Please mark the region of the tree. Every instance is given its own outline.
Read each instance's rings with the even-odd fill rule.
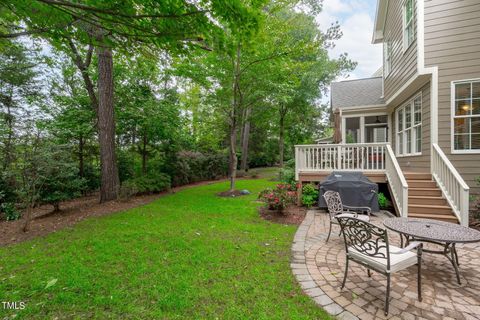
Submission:
[[[41,35],[58,47],[62,47],[62,43],[68,43],[82,75],[86,74],[94,46],[97,59],[98,93],[96,99],[91,93],[91,82],[84,78],[93,106],[98,99],[97,109],[102,180],[100,198],[101,202],[115,199],[118,194],[119,182],[115,151],[115,137],[113,71],[113,49],[125,47],[136,48],[142,46],[166,48],[172,50],[184,50],[190,47],[199,47],[209,49],[206,44],[217,40],[217,47],[222,47],[222,39],[226,29],[234,33],[247,32],[256,26],[258,12],[262,5],[261,1],[210,1],[202,3],[190,3],[180,0],[165,2],[145,2],[140,0],[127,2],[105,1],[100,4],[93,0],[86,0],[81,3],[55,0],[38,0],[34,2],[19,0],[6,8],[10,9],[5,16],[8,22],[18,24],[8,33],[1,33],[0,37],[8,38],[26,35]],[[83,62],[75,52],[75,45],[72,38],[82,45],[88,45],[87,56]],[[203,35],[207,35],[210,39],[205,39]],[[22,23],[28,27],[23,28]]]
[[[27,48],[23,44],[8,40],[0,53],[0,103],[1,111],[0,147],[2,158],[2,168],[4,171],[9,169],[14,160],[15,152],[14,148],[15,130],[15,123],[18,117],[22,112],[22,106],[27,104],[39,95],[39,91],[35,83],[35,79],[38,73],[35,68],[38,63],[35,53],[28,52]]]

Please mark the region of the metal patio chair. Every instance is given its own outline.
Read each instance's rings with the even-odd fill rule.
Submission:
[[[338,225],[337,217],[340,215],[347,217],[352,217],[360,219],[365,221],[369,221],[371,212],[371,208],[367,207],[355,207],[343,205],[341,198],[339,193],[335,191],[329,190],[324,193],[323,196],[326,202],[328,210],[330,221],[328,237],[327,236],[326,243],[329,239],[331,234],[333,224]],[[358,215],[357,211],[358,212],[367,212],[367,215]]]
[[[417,283],[418,297],[419,301],[422,301],[421,290],[421,267],[422,245],[420,242],[413,242],[408,246],[403,249],[389,244],[387,230],[378,227],[368,222],[359,219],[346,217],[337,217],[344,236],[346,253],[346,262],[344,278],[342,284],[342,289],[344,288],[347,278],[349,262],[351,260],[367,268],[368,276],[371,277],[370,269],[372,269],[387,276],[387,286],[384,313],[388,316],[391,281],[391,274],[402,270],[416,264],[418,265]],[[410,250],[416,249],[416,254]]]

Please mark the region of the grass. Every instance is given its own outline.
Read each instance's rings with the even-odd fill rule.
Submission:
[[[274,183],[263,179],[238,181],[238,188],[252,191],[252,195],[236,198],[219,198],[214,194],[227,189],[227,183],[219,183],[191,188],[162,198],[148,205],[108,216],[88,219],[71,228],[31,241],[0,249],[0,301],[22,301],[27,304],[24,310],[9,311],[0,309],[0,319],[16,316],[16,319],[83,319],[87,318],[142,319],[327,319],[328,315],[302,293],[289,268],[290,246],[296,227],[272,224],[259,218],[257,211],[256,193]]]

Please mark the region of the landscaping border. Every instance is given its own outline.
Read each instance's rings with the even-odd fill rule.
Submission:
[[[314,222],[315,214],[315,210],[309,210],[306,214],[305,218],[297,230],[292,246],[291,269],[296,279],[299,283],[304,293],[313,299],[317,305],[324,309],[327,313],[340,319],[351,320],[360,319],[332,300],[322,289],[312,277],[311,274],[319,271],[315,262],[315,256],[306,254],[317,242],[326,240],[326,235],[322,234],[309,238],[308,231]]]

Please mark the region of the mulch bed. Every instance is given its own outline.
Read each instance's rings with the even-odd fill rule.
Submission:
[[[217,196],[222,197],[237,197],[246,195],[248,195],[243,193],[239,190],[234,190],[232,191],[226,191],[218,193],[217,192]]]
[[[265,207],[260,207],[259,212],[260,216],[264,219],[270,221],[274,223],[283,224],[300,225],[304,219],[307,211],[306,207],[300,207],[291,205],[287,208],[281,213],[275,210],[270,210]]]
[[[169,192],[164,192],[156,194],[146,195],[133,197],[127,200],[112,201],[100,204],[98,201],[99,197],[98,194],[71,200],[62,203],[59,212],[53,212],[53,207],[49,205],[44,205],[35,209],[33,213],[34,217],[30,224],[30,230],[27,232],[23,232],[24,219],[13,221],[0,221],[0,246],[4,246],[21,242],[38,237],[41,237],[53,232],[70,227],[83,220],[90,217],[98,217],[129,209],[147,204],[155,200],[164,195],[169,194]],[[218,182],[219,181],[204,181],[174,188],[173,187],[172,192],[176,192],[186,188]]]

